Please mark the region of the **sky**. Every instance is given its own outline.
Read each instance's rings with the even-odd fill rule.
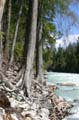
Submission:
[[[78,24],[75,26],[74,24],[73,27],[71,29],[71,34],[79,34],[79,4],[76,3],[76,2],[72,4],[71,4],[70,8],[75,14],[77,18],[77,22]],[[79,0],[77,0],[78,2]],[[74,0],[74,1],[75,1],[75,0]]]
[[[57,49],[59,46],[65,48],[70,44],[68,43],[75,43],[79,40],[78,37],[79,39],[79,34],[72,34],[74,35],[70,35],[66,38],[63,38],[63,37],[57,40],[56,41],[56,45],[55,45]]]
[[[56,17],[54,22],[58,31],[62,31],[63,35],[62,38],[58,39],[56,42],[56,47],[58,47],[61,43],[61,46],[64,46],[66,41],[67,46],[69,43],[69,42],[73,42],[72,43],[76,41],[77,41],[77,39],[79,36],[79,3],[76,3],[76,0],[75,0],[71,0],[74,1],[74,3],[72,2],[70,6],[69,5],[69,9],[73,12],[74,12],[75,15],[73,15],[73,20],[71,17],[69,18],[65,16],[63,18],[60,14],[58,15],[57,13],[57,17]],[[65,41],[63,41],[64,39],[68,39],[64,42]],[[79,0],[77,0],[78,2]]]
[[[59,14],[57,14],[55,19],[54,22],[56,26],[57,30],[61,30],[62,32],[66,32],[67,28],[69,31],[68,30],[69,34],[79,34],[79,4],[78,4],[75,2],[76,3],[71,3],[71,6],[70,4],[69,8],[73,13],[74,11],[73,20],[71,16],[70,18],[65,16],[63,17]],[[75,1],[77,1],[75,0],[73,0]],[[77,0],[78,2],[79,0]],[[74,21],[75,21],[75,22],[74,23]]]

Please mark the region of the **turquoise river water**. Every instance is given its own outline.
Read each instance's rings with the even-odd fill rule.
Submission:
[[[63,119],[64,120],[79,120],[79,74],[65,73],[60,73],[52,72],[48,72],[48,83],[51,84],[56,84],[58,88],[55,93],[57,93],[55,94],[64,98],[68,101],[73,102],[71,103],[75,106],[71,109],[70,113],[72,113],[72,115],[70,115]],[[63,83],[67,84],[65,85],[60,85]]]

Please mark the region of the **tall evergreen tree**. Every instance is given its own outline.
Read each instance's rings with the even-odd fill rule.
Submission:
[[[1,31],[2,19],[4,8],[6,0],[0,0],[0,68],[1,70],[2,60],[2,40],[1,35],[2,37],[1,33],[2,35]]]
[[[35,48],[36,40],[36,36],[37,22],[38,8],[38,0],[29,0],[29,6],[28,17],[27,28],[25,29],[29,29],[26,31],[29,31],[25,34],[27,34],[25,40],[25,46],[26,50],[25,48],[26,60],[26,65],[24,79],[24,83],[27,93],[27,94],[30,98],[31,93],[31,89],[32,75],[33,66],[34,58]]]
[[[10,60],[10,63],[11,65],[14,59],[14,51],[16,43],[17,36],[19,27],[20,19],[22,13],[23,5],[23,0],[22,0],[22,4],[21,4],[18,17],[15,30],[13,42],[12,47]]]
[[[5,51],[4,55],[5,54],[4,56],[6,61],[9,61],[9,52],[10,40],[10,29],[11,17],[11,7],[12,3],[11,5],[11,0],[9,0],[8,3],[8,10],[7,21],[7,25],[6,36],[6,40]]]

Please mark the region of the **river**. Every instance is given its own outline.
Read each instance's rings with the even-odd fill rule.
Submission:
[[[70,115],[63,119],[64,120],[79,120],[79,74],[65,73],[59,73],[53,72],[49,72],[48,75],[48,81],[50,84],[54,84],[53,83],[57,85],[58,88],[55,93],[56,93],[56,95],[60,96],[67,100],[68,101],[73,102],[71,103],[75,106],[70,110],[71,115]]]

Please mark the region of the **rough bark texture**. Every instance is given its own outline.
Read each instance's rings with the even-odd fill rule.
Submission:
[[[37,39],[36,52],[36,73],[37,71],[36,76],[37,77],[40,83],[42,83],[44,79],[43,78],[43,62],[42,49],[43,51],[42,44],[42,40],[41,42],[42,36],[42,25],[41,22],[38,26],[38,30]]]
[[[3,53],[2,48],[2,41],[1,28],[1,23],[0,26],[0,68],[1,70],[2,62]]]
[[[0,24],[2,19],[4,7],[6,0],[0,0]]]
[[[38,0],[30,0],[29,3],[29,13],[30,11],[29,15],[29,19],[30,23],[28,27],[30,28],[28,28],[29,30],[29,34],[27,36],[26,41],[30,41],[28,43],[28,49],[26,49],[27,54],[26,57],[26,68],[25,72],[24,79],[25,86],[27,90],[28,97],[30,97],[31,90],[31,86],[32,74],[33,65],[34,57],[35,48],[36,42],[36,35],[37,21],[38,6]]]
[[[22,2],[19,12],[19,14],[16,25],[14,37],[13,42],[11,53],[10,64],[13,62],[14,58],[14,51],[16,42],[18,30],[20,21],[21,13],[22,15],[23,2]]]
[[[9,58],[9,45],[10,37],[9,39],[10,35],[10,27],[11,15],[11,0],[9,0],[8,6],[8,10],[7,23],[7,27],[6,36],[6,40],[5,53],[5,60],[8,60]]]
[[[1,69],[2,59],[2,44],[1,31],[1,24],[3,13],[5,2],[7,0],[0,0],[0,67]]]

